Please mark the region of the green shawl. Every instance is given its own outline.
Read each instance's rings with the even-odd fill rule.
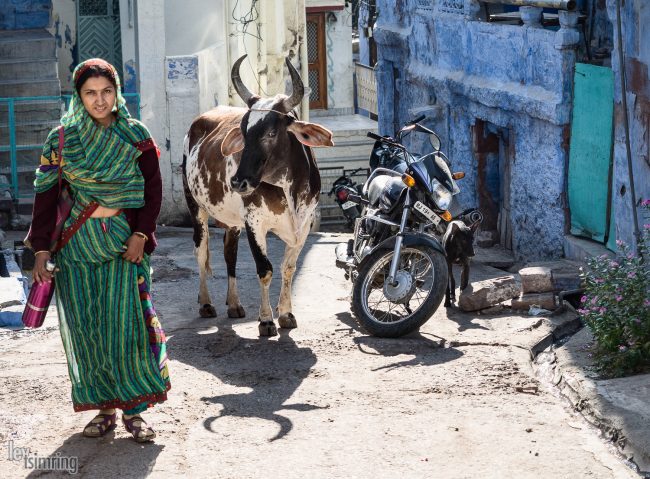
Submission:
[[[121,93],[120,79],[114,67],[103,60],[92,59],[79,64],[73,74],[73,83],[77,80],[86,67],[93,64],[99,64],[111,70],[117,85],[116,102],[112,110],[117,119],[107,128],[96,123],[86,110],[79,95],[75,89],[67,112],[60,121],[64,128],[64,139],[62,176],[70,185],[78,205],[96,201],[103,206],[111,208],[138,208],[144,205],[144,180],[138,166],[137,161],[141,153],[134,145],[151,137],[150,133],[144,125],[131,117],[127,109],[125,100]],[[58,145],[58,127],[50,132],[43,148],[41,167],[37,170],[34,184],[36,193],[44,192],[57,184],[59,161],[57,157]]]

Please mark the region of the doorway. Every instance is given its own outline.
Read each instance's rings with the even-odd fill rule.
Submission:
[[[122,79],[122,60],[121,37],[119,0],[77,0],[77,35],[78,61],[81,62],[90,58],[102,58],[115,66]]]
[[[308,68],[309,86],[311,90],[309,100],[309,109],[327,109],[327,80],[326,57],[325,34],[325,13],[311,13],[306,16],[307,36]]]

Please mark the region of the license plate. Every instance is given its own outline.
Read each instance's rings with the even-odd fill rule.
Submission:
[[[421,202],[417,201],[414,206],[414,209],[421,213],[431,221],[437,226],[441,220],[433,211]]]
[[[341,205],[342,209],[346,210],[356,206],[358,204],[352,201],[347,201]]]

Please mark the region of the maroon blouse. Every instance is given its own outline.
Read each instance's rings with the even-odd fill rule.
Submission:
[[[144,205],[140,208],[125,209],[124,211],[132,232],[141,232],[149,237],[144,247],[144,252],[151,255],[157,244],[155,236],[157,218],[160,212],[162,197],[162,180],[159,165],[159,151],[155,143],[151,138],[133,145],[142,151],[138,163],[144,179]],[[34,251],[49,250],[50,238],[56,222],[56,208],[59,192],[58,183],[45,192],[36,194],[33,208],[32,223],[29,238]]]

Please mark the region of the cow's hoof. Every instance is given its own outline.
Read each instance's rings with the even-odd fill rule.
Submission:
[[[291,313],[287,313],[282,315],[279,317],[279,324],[281,328],[292,329],[297,327],[297,322],[294,315]]]
[[[450,301],[445,301],[444,303],[444,307],[452,307],[452,305]]]
[[[203,305],[202,305],[199,311],[200,317],[205,318],[213,318],[217,317],[217,313],[216,310],[213,305],[209,304],[205,304]]]
[[[278,333],[277,328],[272,320],[268,321],[260,321],[258,328],[259,328],[259,336],[263,337],[276,336]]]
[[[228,311],[227,313],[229,318],[244,318],[245,316],[245,311],[242,305],[240,304],[237,305],[233,307],[228,306]]]

